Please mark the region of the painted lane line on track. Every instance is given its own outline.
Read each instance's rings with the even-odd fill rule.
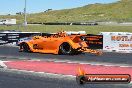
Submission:
[[[52,73],[40,72],[31,71],[23,70],[14,69],[10,69],[12,70],[24,72],[29,72],[33,73],[44,74],[49,75],[56,76],[60,77],[58,76],[70,77],[75,77],[77,76],[69,75],[58,74]]]
[[[49,61],[56,62],[60,62],[64,63],[62,62],[69,63],[73,64],[71,63],[75,64],[73,63],[77,64],[75,63],[80,64],[84,64],[97,65],[110,66],[114,66],[127,67],[132,67],[132,65],[124,64],[117,64],[113,63],[99,62],[91,62],[77,61],[65,60],[55,59],[49,58],[41,60],[43,59],[41,59],[31,58],[33,59],[29,59],[27,60],[34,61]]]
[[[23,61],[45,61],[52,62],[50,61],[54,62],[58,62],[62,63],[60,62],[64,63],[77,64],[86,64],[91,65],[104,66],[113,66],[126,67],[132,67],[132,66],[131,66],[127,64],[117,64],[109,63],[95,62],[89,62],[75,61],[65,60],[61,60],[55,59],[53,60],[49,59],[51,60],[47,59],[45,60],[37,59],[27,59]],[[3,62],[12,62],[10,61],[2,61],[4,67],[8,67],[6,66],[5,65]]]
[[[40,59],[27,59],[23,61],[40,61],[53,62],[58,62],[62,63],[60,62],[64,63],[77,64],[86,64],[91,65],[104,66],[112,66],[125,67],[132,67],[131,65],[125,64],[118,64],[112,63],[98,62],[89,62],[77,61],[63,60],[53,59],[55,60],[49,59],[51,60],[47,59],[44,60]],[[22,58],[21,60],[23,60]],[[4,62],[6,62],[5,60]],[[9,62],[8,60],[7,62]]]
[[[85,70],[89,73],[94,73],[92,74],[96,73],[94,74],[101,73],[107,74],[109,73],[114,74],[114,73],[118,74],[119,73],[124,74],[128,73],[132,75],[132,69],[131,67],[127,67],[111,66],[95,65],[84,64],[66,63],[62,62],[64,63],[60,62],[52,62],[36,61],[14,61],[10,62],[6,62],[6,64],[8,67],[9,68],[13,69],[26,70],[40,72],[55,73],[59,74],[72,75],[76,75],[76,74],[78,67],[82,67],[86,69]]]
[[[113,67],[108,66],[104,66],[100,65],[102,66],[93,65],[83,64],[79,64],[60,62],[56,62],[50,61],[52,62],[36,61],[31,60],[33,61],[28,60],[30,61],[10,61],[5,62],[7,65],[8,66],[7,62],[8,63],[10,64],[8,68],[11,69],[22,71],[30,72],[34,73],[47,74],[47,75],[49,74],[53,74],[61,76],[65,75],[66,76],[76,77],[75,76],[77,73],[74,71],[77,69],[78,65],[79,65],[84,68],[85,66],[86,73],[91,74],[130,74],[132,77],[132,68],[128,67],[124,67],[112,66]],[[52,68],[51,70],[49,69]],[[10,67],[11,66],[13,67]]]
[[[95,65],[99,66],[97,65],[104,66],[113,66],[126,67],[132,67],[132,66],[125,64],[118,64],[108,63],[94,62],[85,62],[77,61],[63,60],[56,60],[58,59],[54,60],[50,60],[46,59],[47,60],[42,60],[38,59],[40,60],[36,59],[37,60],[34,59],[32,60],[27,60],[30,61],[44,61],[51,62],[55,62],[59,63],[57,62],[63,63],[76,64],[86,64],[91,65]]]
[[[3,69],[0,68],[0,71],[5,72],[17,74],[20,74],[24,75],[22,74],[27,75],[31,75],[39,77],[47,77],[48,76],[50,78],[55,78],[62,79],[75,80],[75,77],[77,76],[70,75],[56,74],[52,73],[40,72],[30,71],[24,70],[12,69],[4,68],[6,69],[1,68]]]
[[[3,68],[7,68],[7,65],[3,62],[5,61],[1,61],[0,59],[0,67]]]
[[[61,62],[69,63],[73,64],[71,63],[75,64],[73,63],[78,64],[85,64],[96,65],[109,66],[113,66],[126,67],[132,67],[131,65],[125,64],[118,64],[112,63],[98,62],[89,62],[77,61],[63,60],[53,59],[55,60],[51,60],[45,59],[47,60],[38,60],[39,61],[48,61]],[[37,61],[37,60],[36,60],[36,61]]]

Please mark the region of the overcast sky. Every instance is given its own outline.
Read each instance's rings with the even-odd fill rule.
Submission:
[[[27,0],[27,12],[30,13],[41,12],[46,10],[49,9],[57,10],[62,9],[66,9],[78,7],[90,4],[99,3],[110,3],[115,2],[120,0]],[[15,14],[17,12],[23,12],[24,6],[24,4],[25,0],[1,0],[0,3],[0,14]]]

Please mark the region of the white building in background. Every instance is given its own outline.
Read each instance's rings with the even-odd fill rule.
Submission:
[[[15,25],[16,23],[16,19],[0,19],[0,25]]]

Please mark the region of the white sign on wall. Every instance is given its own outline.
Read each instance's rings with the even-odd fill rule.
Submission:
[[[110,51],[121,51],[132,52],[132,35],[103,35],[103,50]]]

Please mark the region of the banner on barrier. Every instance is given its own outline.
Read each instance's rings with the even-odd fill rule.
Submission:
[[[103,35],[103,50],[110,51],[121,51],[132,52],[132,35]]]
[[[103,35],[99,35],[87,34],[86,41],[87,45],[88,43],[89,48],[94,49],[103,49]]]
[[[0,33],[0,45],[11,43],[16,42],[17,43],[20,38],[29,37],[33,35],[40,35],[42,33],[36,33],[38,32],[34,33],[36,32],[32,33],[28,33],[30,32],[25,33],[27,32],[19,33],[15,32],[17,33]]]

